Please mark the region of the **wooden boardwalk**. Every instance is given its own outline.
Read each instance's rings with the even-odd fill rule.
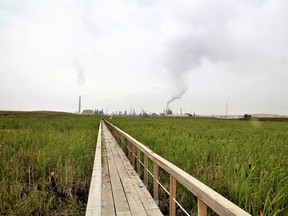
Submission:
[[[162,215],[162,214],[158,207],[130,163],[122,150],[110,132],[105,124],[102,124],[102,143],[104,140],[105,146],[104,162],[102,165],[102,183],[101,198],[102,202],[101,213],[103,215],[149,215],[153,216]]]
[[[159,200],[159,184],[169,196],[169,216],[176,216],[176,211],[177,205],[187,216],[192,214],[187,212],[176,199],[176,187],[177,183],[183,186],[197,198],[197,211],[198,216],[206,216],[208,207],[219,215],[228,216],[249,216],[251,215],[227,199],[178,167],[155,153],[138,141],[120,129],[105,120],[102,120],[99,128],[92,175],[86,211],[86,216],[97,215],[162,215],[158,207],[144,185],[136,172],[142,173],[140,163],[143,167],[144,182],[148,185],[148,172],[153,178],[153,191],[155,200]],[[159,167],[170,175],[170,183],[169,188],[163,186],[159,179]],[[132,164],[136,166],[137,172],[135,170],[109,130],[111,130],[116,139],[120,141],[124,151],[129,151],[128,156]],[[153,175],[148,170],[148,165],[151,161],[153,165]],[[102,144],[104,149],[102,157],[101,155],[101,148]]]

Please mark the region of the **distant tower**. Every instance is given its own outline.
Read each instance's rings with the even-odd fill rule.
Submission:
[[[81,94],[79,97],[79,114],[81,114]]]

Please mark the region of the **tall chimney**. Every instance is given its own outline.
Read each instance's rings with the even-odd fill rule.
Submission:
[[[79,114],[81,114],[81,94],[79,97]]]

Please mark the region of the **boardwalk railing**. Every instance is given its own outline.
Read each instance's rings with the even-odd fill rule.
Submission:
[[[148,171],[153,178],[153,186],[154,200],[159,200],[159,185],[163,187],[159,181],[159,166],[170,175],[170,185],[169,192],[164,188],[163,188],[169,195],[169,215],[174,216],[176,213],[176,204],[188,215],[189,215],[181,205],[176,201],[176,182],[178,182],[197,197],[198,203],[198,216],[207,216],[207,207],[208,207],[218,214],[221,215],[231,215],[240,216],[251,215],[246,212],[222,196],[178,167],[158,155],[131,136],[105,120],[106,124],[124,151],[128,149],[128,157],[139,175],[141,171],[141,163],[144,167],[144,184],[148,186]],[[149,171],[148,167],[149,159],[153,162],[153,174]],[[144,163],[140,160],[143,153]]]
[[[102,175],[101,168],[101,145],[102,139],[101,134],[102,122],[100,122],[96,147],[95,154],[93,169],[92,174],[90,186],[88,200],[86,210],[86,216],[95,215],[101,215],[101,173]]]

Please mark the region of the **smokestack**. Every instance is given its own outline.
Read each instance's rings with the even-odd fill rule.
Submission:
[[[79,114],[81,114],[81,94],[79,97]]]

